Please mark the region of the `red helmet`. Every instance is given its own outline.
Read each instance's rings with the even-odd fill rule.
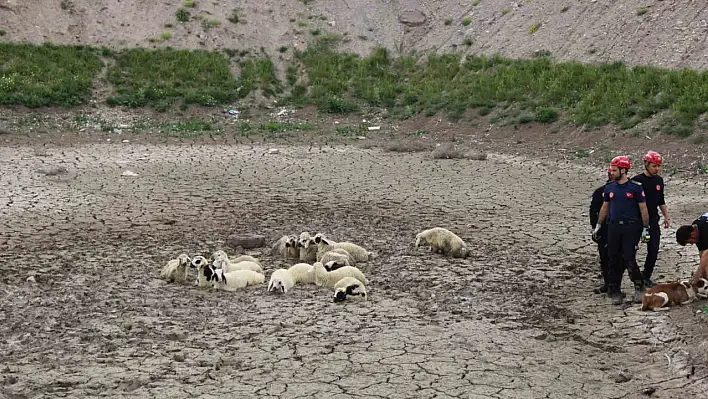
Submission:
[[[661,165],[662,163],[662,159],[661,155],[657,152],[653,151],[649,151],[645,156],[644,154],[643,160],[649,163],[653,163],[657,165]]]
[[[612,166],[620,168],[630,169],[631,167],[631,161],[628,156],[627,156],[621,155],[623,156],[618,156],[612,159],[612,160],[610,164],[611,168]]]

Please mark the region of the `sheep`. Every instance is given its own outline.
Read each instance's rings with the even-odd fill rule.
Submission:
[[[240,256],[231,262],[224,251],[218,250],[212,256],[212,263],[216,268],[220,268],[227,272],[238,270],[250,270],[262,273],[263,270],[260,264],[255,258],[245,255]]]
[[[295,284],[294,278],[287,269],[278,269],[273,272],[268,286],[268,293],[274,289],[279,290],[283,293],[287,293]]]
[[[347,255],[338,252],[332,251],[326,251],[318,261],[326,265],[332,261],[336,262],[333,264],[338,267],[347,266],[352,266]]]
[[[309,272],[315,274],[315,283],[317,286],[332,287],[340,280],[345,277],[349,276],[357,278],[360,282],[368,283],[363,273],[355,267],[349,266],[345,266],[333,271],[328,272],[325,267],[321,262],[315,262]]]
[[[286,258],[299,259],[299,249],[297,245],[297,237],[290,235],[284,235],[277,241],[275,243],[272,248],[272,254],[278,254]]]
[[[248,255],[241,255],[236,258],[232,260],[230,260],[230,262],[235,264],[240,262],[247,261],[253,262],[258,264],[261,265],[260,261],[256,258],[252,256]]]
[[[198,287],[203,288],[208,287],[212,285],[211,281],[211,275],[212,271],[211,266],[208,261],[204,256],[198,255],[193,258],[190,264],[190,266],[197,269],[197,279],[195,283]]]
[[[250,270],[238,270],[227,272],[223,272],[223,270],[216,269],[213,278],[212,276],[213,288],[228,291],[232,291],[252,285],[261,284],[265,282],[265,277],[263,274]]]
[[[173,282],[177,281],[182,282],[186,281],[187,275],[187,268],[191,261],[191,260],[187,254],[182,253],[175,259],[170,260],[161,270],[160,277],[170,282]]]
[[[335,242],[326,238],[323,234],[319,233],[315,237],[315,241],[318,245],[317,256],[318,260],[328,251],[340,248],[346,250],[351,255],[355,262],[368,262],[369,259],[374,258],[374,254],[355,244],[350,242]]]
[[[334,285],[334,302],[340,302],[345,300],[349,296],[359,296],[363,298],[363,300],[367,300],[367,296],[366,289],[363,283],[354,277],[349,276],[341,279]]]
[[[309,232],[302,232],[297,243],[299,250],[299,260],[303,262],[312,262],[316,261],[317,246],[314,239],[310,236]]]
[[[308,273],[312,267],[309,263],[298,263],[287,269],[290,273],[295,283],[308,284],[315,284],[315,277],[314,273]]]
[[[422,246],[428,245],[433,252],[452,256],[458,258],[465,258],[469,256],[469,251],[464,241],[458,236],[445,228],[435,227],[421,232],[417,234],[415,244],[416,248]]]

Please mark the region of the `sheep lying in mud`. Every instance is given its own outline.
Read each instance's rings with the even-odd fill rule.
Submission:
[[[466,246],[466,243],[458,236],[447,229],[438,227],[435,227],[421,232],[416,235],[415,247],[425,246],[429,246],[431,251],[459,258],[465,258],[469,256],[469,251]]]
[[[292,259],[299,259],[299,248],[297,244],[298,240],[295,236],[291,235],[283,235],[280,239],[276,241],[272,248],[272,253],[277,254],[285,258]]]
[[[363,299],[363,300],[367,300],[367,296],[366,289],[363,283],[359,280],[353,277],[348,276],[341,279],[334,285],[334,302],[340,302],[345,300],[349,296],[357,296]]]
[[[198,255],[193,258],[191,262],[190,266],[197,269],[197,278],[195,283],[198,287],[203,288],[209,287],[213,285],[211,282],[212,266],[204,256]]]
[[[299,260],[303,262],[312,262],[316,261],[317,245],[314,239],[310,236],[309,232],[302,232],[299,237],[297,244],[299,249]]]
[[[213,282],[213,288],[218,290],[233,291],[250,286],[264,283],[266,277],[262,274],[251,270],[237,270],[225,273],[220,269],[212,269],[211,281]]]
[[[273,272],[269,283],[267,291],[269,292],[273,290],[279,291],[283,293],[286,293],[295,285],[295,281],[293,277],[290,273],[288,269],[278,269]]]
[[[354,277],[368,285],[368,282],[363,273],[355,267],[349,266],[345,266],[328,272],[325,267],[321,262],[315,262],[309,272],[315,275],[315,283],[317,286],[332,287],[340,280],[345,277]]]
[[[328,251],[341,248],[347,251],[354,260],[356,262],[368,262],[368,260],[374,257],[373,253],[368,251],[360,246],[350,242],[335,242],[327,238],[324,234],[318,233],[315,237],[315,241],[318,246],[317,255],[317,259],[320,259]]]
[[[185,282],[187,278],[187,270],[189,265],[191,261],[188,255],[183,253],[181,254],[175,259],[170,260],[161,270],[160,277],[170,282]]]
[[[263,272],[262,268],[257,259],[247,255],[243,255],[231,261],[223,250],[218,250],[212,256],[212,265],[223,270],[225,272],[229,272],[237,270],[249,270],[261,273]]]
[[[307,284],[315,284],[315,277],[314,273],[309,273],[313,265],[306,263],[298,263],[287,269],[293,278],[294,283]]]
[[[353,266],[350,262],[350,255],[341,253],[336,251],[342,251],[347,252],[342,249],[334,249],[336,250],[326,251],[318,261],[326,265],[330,262],[335,262],[336,265],[341,266]]]

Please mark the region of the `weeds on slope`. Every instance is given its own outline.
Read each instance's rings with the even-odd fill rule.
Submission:
[[[83,103],[90,97],[93,81],[101,69],[100,50],[84,46],[68,46],[0,43],[0,104],[9,105],[20,105],[35,107],[51,105],[70,106]]]

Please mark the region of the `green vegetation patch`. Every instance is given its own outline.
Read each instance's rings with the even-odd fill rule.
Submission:
[[[49,105],[71,106],[83,103],[90,98],[93,80],[101,70],[101,63],[98,50],[83,46],[59,46],[48,44],[41,45],[0,43],[0,104],[11,105],[22,105],[30,107],[51,106]]]
[[[159,109],[170,105],[180,98],[187,104],[198,104],[210,106],[228,103],[248,94],[249,87],[244,87],[231,73],[228,59],[223,53],[198,50],[159,49],[151,51],[143,49],[132,49],[116,54],[116,64],[109,69],[107,75],[108,81],[115,86],[116,94],[108,99],[109,104],[118,104],[133,107],[153,106]]]

